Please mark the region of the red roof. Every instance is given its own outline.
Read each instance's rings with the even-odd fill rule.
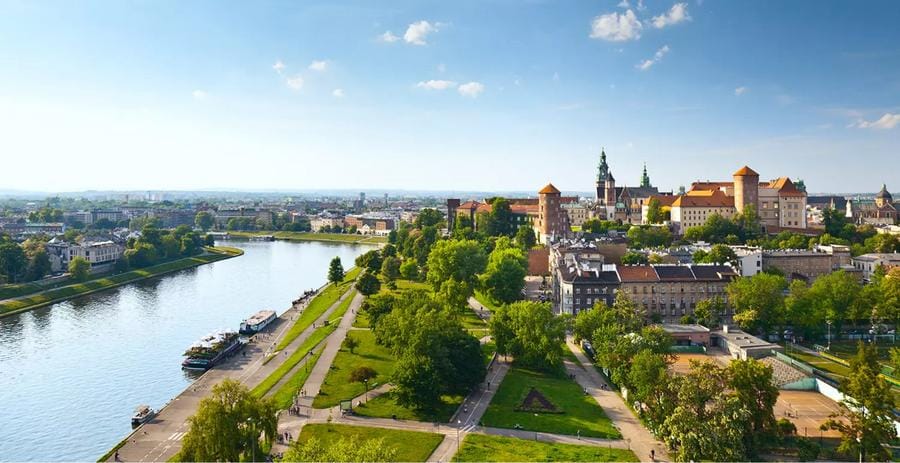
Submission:
[[[622,282],[633,282],[658,281],[659,279],[657,274],[653,267],[648,265],[620,265],[622,266],[615,266]]]
[[[733,176],[754,176],[758,177],[760,175],[759,174],[747,166],[745,165],[740,169],[733,174]]]
[[[538,193],[541,194],[560,194],[560,191],[551,183],[549,183],[541,189]]]

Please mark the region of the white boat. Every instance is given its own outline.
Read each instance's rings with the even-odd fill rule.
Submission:
[[[239,331],[241,334],[252,335],[261,331],[273,321],[277,318],[274,310],[261,310],[241,323]]]
[[[156,416],[157,412],[151,408],[147,405],[141,405],[136,408],[133,416],[132,417],[132,426],[136,427],[147,422]]]

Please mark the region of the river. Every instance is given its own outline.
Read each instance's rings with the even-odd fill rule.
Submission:
[[[263,308],[273,308],[280,314],[303,290],[321,286],[325,281],[329,260],[339,255],[347,269],[356,257],[371,246],[314,242],[248,242],[228,241],[228,245],[243,248],[244,255],[0,319],[0,461],[94,461],[130,432],[130,418],[136,405],[147,404],[157,410],[180,392],[193,380],[179,367],[185,348],[204,335],[219,328],[237,329],[241,320]]]

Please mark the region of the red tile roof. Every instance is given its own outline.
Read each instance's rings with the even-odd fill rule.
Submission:
[[[560,194],[560,192],[552,183],[548,183],[546,186],[541,189],[538,193],[541,194]]]
[[[654,282],[659,280],[657,273],[652,266],[646,265],[623,265],[621,266],[617,266],[616,269],[622,282]]]
[[[752,169],[745,165],[740,169],[733,174],[733,176],[754,176],[758,177],[759,175],[758,173],[752,170]]]

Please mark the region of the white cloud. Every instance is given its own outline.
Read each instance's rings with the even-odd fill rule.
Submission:
[[[643,71],[647,70],[662,59],[670,50],[667,44],[663,46],[663,47],[656,51],[653,57],[649,59],[643,61],[635,66],[639,69]]]
[[[848,127],[883,129],[891,129],[899,125],[900,125],[900,114],[885,113],[882,117],[874,121],[868,121],[860,119]]]
[[[309,65],[309,69],[314,71],[323,72],[327,70],[328,64],[326,61],[322,60],[315,60]]]
[[[208,95],[208,93],[202,90],[197,89],[199,90],[195,90],[191,93],[193,98],[196,100],[201,100],[205,99]]]
[[[444,90],[450,88],[456,87],[457,83],[452,81],[444,80],[430,80],[426,81],[418,82],[417,87],[426,89],[431,90]]]
[[[636,17],[633,11],[630,9],[621,14],[614,12],[596,17],[592,20],[590,38],[599,39],[610,41],[622,41],[635,40],[639,38],[643,27],[641,23]]]
[[[386,32],[382,34],[377,38],[381,41],[388,43],[393,43],[401,39],[399,37],[395,35],[390,31],[386,31]]]
[[[672,25],[691,20],[687,10],[687,3],[675,3],[669,11],[661,15],[653,17],[652,22],[653,26],[659,29]]]
[[[638,11],[642,11],[646,10],[646,7],[643,0],[638,0],[636,8]]]
[[[740,96],[747,92],[749,90],[748,88],[744,86],[740,86],[740,87],[735,88],[734,93],[736,96]]]
[[[617,7],[623,8],[627,9],[630,8],[630,5],[628,0],[622,0],[621,2],[617,4]]]
[[[410,44],[417,45],[427,45],[426,39],[427,35],[438,30],[437,24],[432,24],[425,20],[421,20],[409,25],[403,37],[404,41]]]
[[[301,90],[304,84],[304,80],[300,74],[291,77],[286,79],[287,86],[293,90]]]
[[[282,74],[284,69],[286,68],[286,66],[281,60],[277,60],[273,66],[272,67],[278,74]]]
[[[337,98],[343,98],[345,95],[345,93],[343,89],[339,88],[332,90],[332,95]]]
[[[478,82],[468,82],[470,83],[463,84],[458,87],[458,91],[461,95],[476,98],[479,94],[483,92],[485,88],[484,85]]]

